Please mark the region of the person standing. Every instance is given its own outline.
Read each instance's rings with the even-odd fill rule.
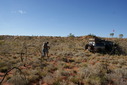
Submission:
[[[46,55],[48,57],[49,50],[50,48],[48,44],[49,44],[49,42],[45,42],[47,43],[44,43],[42,47],[43,55],[41,55],[45,57]]]

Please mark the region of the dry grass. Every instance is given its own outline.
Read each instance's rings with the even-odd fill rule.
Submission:
[[[111,55],[105,54],[105,55],[97,53],[94,54],[87,51],[84,51],[84,47],[87,42],[87,37],[41,37],[35,36],[31,37],[27,36],[0,36],[0,80],[3,76],[2,74],[6,73],[7,71],[13,67],[17,67],[20,68],[25,75],[27,79],[27,85],[35,85],[33,84],[41,85],[45,84],[50,85],[127,85],[127,56],[123,55]],[[14,85],[25,85],[26,83],[22,79],[20,74],[15,71],[13,71],[7,75],[3,83],[1,84],[8,83]],[[43,42],[45,42],[46,41],[50,42],[50,47],[51,47],[50,52],[50,56],[48,59],[47,57],[41,58],[41,46]],[[126,46],[127,39],[108,39],[106,40],[110,40],[119,43],[122,48],[127,52],[126,49],[127,50]],[[21,56],[21,53],[25,53],[23,54]]]

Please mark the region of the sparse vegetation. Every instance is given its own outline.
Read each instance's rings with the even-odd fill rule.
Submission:
[[[97,53],[91,53],[88,51],[84,51],[84,47],[87,42],[87,38],[92,36],[78,37],[73,37],[75,38],[67,37],[53,37],[33,36],[32,37],[26,36],[0,36],[0,83],[3,77],[11,68],[16,67],[20,69],[22,73],[18,72],[15,70],[10,71],[2,83],[3,85],[7,83],[10,85],[12,84],[15,85],[26,85],[26,81],[28,85],[41,85],[45,84],[50,85],[126,85],[127,83],[127,56],[125,55],[114,55],[105,54],[105,55]],[[49,43],[51,48],[49,53],[50,55],[50,58],[44,57],[41,58],[41,46],[43,42],[45,42],[46,41],[50,42]],[[123,51],[124,49],[125,54],[127,53],[127,39],[111,38],[105,38],[106,40],[110,40],[114,42],[119,44],[122,49]],[[24,74],[26,78],[27,81],[23,80],[24,76],[22,74]],[[23,53],[22,55],[20,54]]]
[[[75,37],[74,34],[71,33],[67,36],[70,37]]]
[[[114,33],[110,33],[110,36],[113,37],[114,35]]]
[[[119,38],[123,38],[124,35],[123,34],[119,34]]]

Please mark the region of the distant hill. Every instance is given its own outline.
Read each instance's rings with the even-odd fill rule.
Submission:
[[[29,49],[28,53],[30,54],[35,53],[33,54],[38,54],[40,50],[41,53],[41,44],[42,46],[43,42],[47,42],[47,40],[50,44],[51,48],[51,53],[55,55],[55,54],[59,54],[61,52],[78,52],[80,48],[81,49],[83,50],[85,45],[88,43],[88,39],[92,37],[97,37],[95,36],[88,35],[88,36],[72,37],[60,37],[44,36],[11,36],[5,35],[7,36],[3,35],[5,36],[0,36],[0,54],[7,53],[17,53],[22,51],[23,52],[24,52],[24,48],[25,46],[29,48],[28,51]],[[116,38],[102,38],[106,40],[112,41],[118,44],[122,49],[123,50],[127,53],[127,39],[123,38],[124,39]],[[39,51],[37,51],[38,48]],[[35,49],[36,48],[36,51]]]

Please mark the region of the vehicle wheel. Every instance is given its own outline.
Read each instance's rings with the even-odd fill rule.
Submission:
[[[89,44],[86,44],[85,46],[85,50],[87,50],[89,46]]]

